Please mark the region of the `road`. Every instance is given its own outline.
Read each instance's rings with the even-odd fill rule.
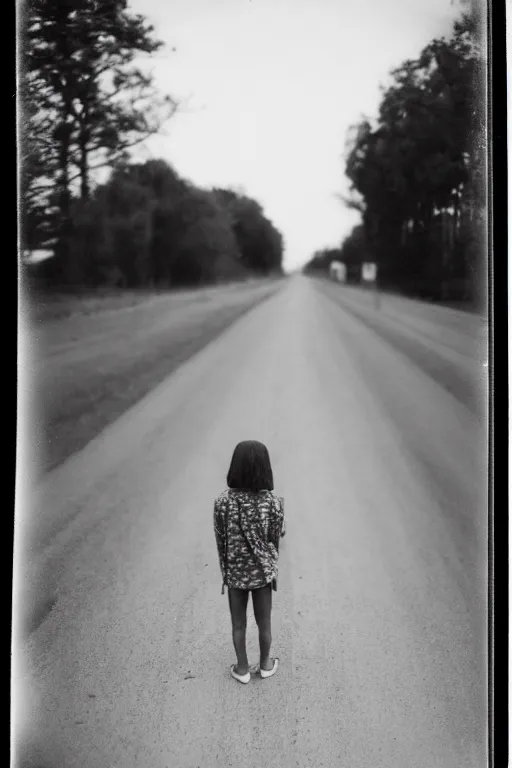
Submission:
[[[28,634],[19,640],[17,690],[19,765],[25,768],[233,768],[345,766],[349,768],[482,768],[486,763],[486,436],[482,417],[427,371],[436,351],[431,337],[423,368],[314,280],[294,276],[277,293],[244,316],[81,451],[50,474],[26,502],[32,510],[30,529],[20,528],[22,539],[33,546],[29,574],[36,591]],[[285,497],[288,523],[273,614],[274,653],[282,660],[277,677],[240,686],[228,676],[233,657],[227,599],[222,593],[212,526],[212,500],[222,489],[233,445],[245,438],[261,439],[270,449],[278,493]],[[457,335],[482,334],[476,319],[434,307],[435,323],[451,327],[454,356],[478,377],[483,362],[473,348],[456,351]],[[252,613],[248,625],[250,662],[257,661],[257,638]]]

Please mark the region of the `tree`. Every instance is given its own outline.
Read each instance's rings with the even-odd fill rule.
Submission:
[[[96,189],[88,200],[76,200],[72,207],[73,234],[71,245],[76,281],[91,285],[112,284],[129,288],[147,286],[167,288],[173,286],[196,285],[214,282],[218,277],[238,277],[245,273],[229,213],[214,193],[200,189],[185,181],[164,161],[152,160],[142,164],[128,164],[114,169],[108,181]]]
[[[379,263],[379,272],[382,283],[442,298],[448,283],[456,272],[456,253],[460,251],[462,212],[477,164],[470,140],[482,135],[482,123],[473,107],[479,61],[479,32],[477,16],[465,13],[455,25],[450,39],[433,40],[415,60],[409,60],[392,72],[392,83],[383,93],[378,115],[375,121],[364,120],[351,133],[348,140],[346,173],[351,182],[350,205],[361,210],[367,245]]]
[[[260,204],[247,196],[230,190],[216,189],[213,191],[220,203],[226,208],[231,218],[233,230],[240,250],[242,264],[249,270],[265,275],[275,272],[281,272],[284,247],[282,235],[265,215]]]
[[[135,57],[156,52],[163,45],[152,37],[153,29],[141,16],[130,14],[126,9],[126,0],[107,0],[101,4],[93,0],[28,0],[23,20],[20,91],[23,105],[29,117],[22,141],[27,147],[27,182],[44,187],[55,187],[57,191],[58,231],[62,258],[65,259],[71,228],[72,183],[79,181],[79,196],[86,200],[91,194],[91,175],[95,170],[123,159],[131,148],[158,130],[163,121],[175,111],[177,105],[168,97],[159,97],[153,88],[151,78],[134,65]]]

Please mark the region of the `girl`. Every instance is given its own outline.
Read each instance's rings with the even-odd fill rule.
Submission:
[[[270,658],[272,591],[277,589],[278,554],[280,537],[284,535],[284,500],[273,493],[273,475],[268,451],[264,444],[257,441],[245,441],[238,444],[234,451],[227,477],[228,489],[217,498],[214,505],[214,527],[223,583],[222,594],[227,585],[232,625],[233,642],[237,658],[237,664],[231,666],[231,675],[240,682],[246,684],[251,680],[246,650],[246,615],[249,592],[251,591],[255,618],[259,633],[260,659],[259,669],[262,679],[274,675],[278,667],[278,658]]]

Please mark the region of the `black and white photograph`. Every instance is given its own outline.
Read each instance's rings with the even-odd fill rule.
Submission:
[[[494,764],[492,506],[493,258],[490,178],[491,158],[491,8],[482,0],[17,0],[16,21],[18,272],[16,464],[12,589],[11,768],[481,768]]]

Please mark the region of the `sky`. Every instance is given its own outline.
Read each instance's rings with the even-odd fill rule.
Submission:
[[[159,89],[183,101],[181,110],[165,127],[163,134],[149,139],[144,150],[144,156],[165,158],[181,175],[201,187],[238,187],[260,202],[268,216],[285,237],[284,267],[289,271],[301,267],[320,247],[337,247],[359,220],[358,214],[344,207],[337,195],[347,195],[349,188],[344,173],[344,152],[347,130],[365,115],[376,116],[380,100],[380,86],[389,82],[389,72],[408,58],[414,58],[431,39],[449,33],[454,19],[461,12],[455,0],[128,0],[131,11],[144,15],[155,27],[155,35],[165,43],[165,49],[156,54],[150,65]]]

